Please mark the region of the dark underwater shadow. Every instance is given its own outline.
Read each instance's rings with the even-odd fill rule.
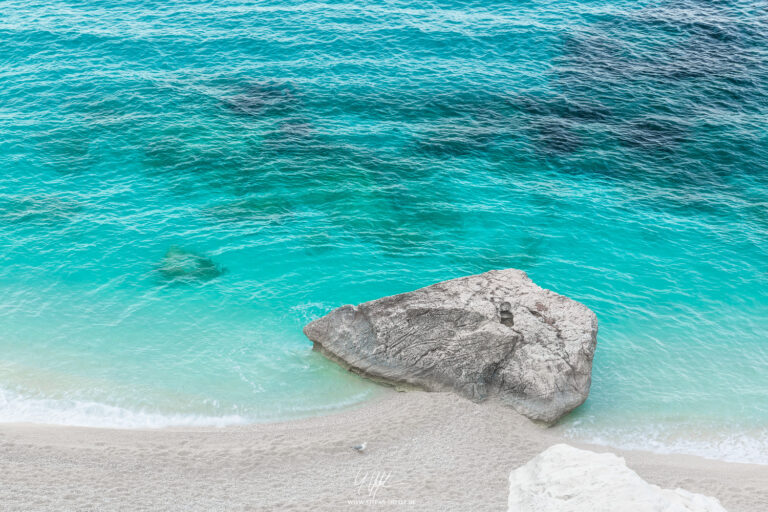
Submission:
[[[184,285],[207,282],[224,274],[227,270],[216,263],[210,258],[194,251],[173,245],[166,252],[157,269],[157,276],[160,282],[169,285]]]
[[[302,103],[294,86],[290,83],[273,81],[254,81],[249,83],[235,87],[232,93],[225,95],[221,98],[222,105],[231,112],[240,115],[258,117],[270,117],[287,115],[301,109]]]
[[[527,114],[533,117],[551,117],[560,120],[590,122],[602,122],[609,121],[612,116],[611,110],[597,99],[589,97],[575,97],[562,94],[534,94],[529,91],[511,96],[508,100],[509,104],[516,110]]]
[[[286,194],[280,194],[276,192],[261,194],[255,194],[239,198],[216,203],[204,209],[203,214],[213,222],[230,224],[237,223],[243,223],[265,225],[280,225],[288,221],[293,214],[293,204]]]
[[[18,195],[0,195],[0,222],[7,224],[13,224],[41,226],[54,226],[71,221],[84,210],[84,205],[76,201],[48,194],[41,194],[24,196]]]
[[[616,136],[623,145],[640,149],[653,150],[674,151],[690,138],[690,130],[681,120],[656,116],[648,116],[630,121],[620,128]]]
[[[564,120],[545,118],[531,123],[535,134],[533,138],[540,150],[548,154],[556,154],[558,155],[576,153],[582,146],[582,140],[576,132],[571,123]]]
[[[489,150],[497,136],[491,129],[468,129],[460,126],[443,129],[431,129],[429,133],[423,134],[414,144],[413,151],[426,156],[441,158],[449,158],[481,155]]]

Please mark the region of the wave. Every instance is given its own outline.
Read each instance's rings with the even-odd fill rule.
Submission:
[[[623,449],[648,451],[663,454],[693,455],[720,461],[768,465],[768,429],[741,429],[708,427],[704,428],[700,425],[681,425],[653,424],[634,427],[613,427],[605,426],[597,428],[583,427],[575,425],[566,428],[563,432],[564,436],[573,440]]]
[[[589,426],[577,422],[564,427],[561,433],[564,437],[577,441],[623,449],[649,451],[655,453],[693,455],[720,461],[768,465],[768,428],[763,430],[744,430],[737,432],[732,429],[703,428],[699,426],[656,424],[633,427]],[[92,401],[71,399],[35,398],[25,397],[15,392],[0,387],[0,423],[28,423],[99,428],[134,429],[156,429],[170,427],[223,427],[253,424],[260,420],[239,415],[213,415],[170,413],[131,409]],[[322,407],[318,410],[303,408],[292,408],[293,416],[279,419],[294,419],[296,415],[305,416],[311,412],[320,413],[357,404],[359,400],[349,400],[339,406]]]
[[[168,412],[151,411],[144,409],[132,409],[95,401],[70,398],[40,398],[24,396],[17,392],[0,387],[0,423],[26,423],[103,428],[132,429],[153,429],[169,427],[227,427],[269,422],[289,421],[333,412],[357,406],[379,395],[377,389],[369,389],[324,405],[268,407],[258,412],[251,409],[249,414],[230,414],[214,415]]]
[[[23,397],[17,393],[0,388],[0,423],[30,423],[88,427],[135,429],[146,428],[152,429],[176,426],[202,426],[222,427],[246,424],[251,422],[240,415],[211,416],[190,414],[167,414],[142,410],[132,410],[125,408],[91,401],[67,399],[33,398]]]

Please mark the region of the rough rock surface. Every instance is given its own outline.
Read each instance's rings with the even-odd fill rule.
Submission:
[[[511,472],[508,512],[614,512],[618,511],[637,512],[726,512],[717,499],[679,489],[664,489],[646,482],[626,465],[624,459],[610,453],[598,453],[577,449],[565,444],[558,444],[549,448],[521,467]]]
[[[535,285],[523,271],[508,269],[493,271],[443,282],[411,292],[367,302],[356,306],[346,305],[307,325],[303,331],[325,355],[363,375],[392,384],[413,386],[432,391],[452,390],[477,402],[494,395],[533,420],[551,423],[585,401],[590,387],[592,361],[596,344],[597,320],[593,312],[584,305]]]

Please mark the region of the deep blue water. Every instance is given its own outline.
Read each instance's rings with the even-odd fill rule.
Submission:
[[[590,399],[560,427],[570,437],[768,463],[768,3],[715,0],[536,2],[461,1],[257,2],[0,2],[0,420],[131,426],[264,421],[319,413],[372,398],[379,388],[343,371],[313,352],[300,327],[331,309],[494,268],[523,268],[538,284],[582,301],[598,313],[600,332]]]

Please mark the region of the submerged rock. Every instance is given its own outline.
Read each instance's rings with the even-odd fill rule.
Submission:
[[[296,109],[298,102],[292,86],[284,83],[257,82],[244,87],[240,93],[224,98],[223,102],[232,110],[238,113],[250,116],[258,116],[285,113]]]
[[[447,281],[411,292],[380,299],[354,306],[346,305],[307,325],[303,331],[319,351],[357,373],[395,385],[410,385],[430,391],[452,390],[476,402],[497,395],[502,401],[533,420],[551,423],[585,401],[590,387],[592,361],[596,344],[597,320],[593,312],[582,304],[537,286],[521,270],[507,269]]]
[[[716,498],[688,492],[682,489],[664,489],[646,482],[626,465],[624,459],[610,453],[597,453],[572,447],[565,444],[558,444],[549,448],[521,467],[511,472],[508,512],[537,512],[541,511],[556,512],[612,512],[621,511],[644,512],[726,512]]]
[[[225,270],[217,265],[209,258],[177,246],[171,246],[166,253],[161,265],[158,270],[163,277],[169,280],[192,280],[207,281],[217,277],[224,273]]]
[[[261,194],[219,203],[208,208],[203,213],[219,222],[236,223],[243,223],[280,224],[292,215],[291,205],[278,195],[271,195]]]
[[[55,224],[71,220],[83,210],[83,206],[78,202],[68,199],[45,194],[26,196],[17,196],[0,194],[0,220],[8,223],[51,224]]]

